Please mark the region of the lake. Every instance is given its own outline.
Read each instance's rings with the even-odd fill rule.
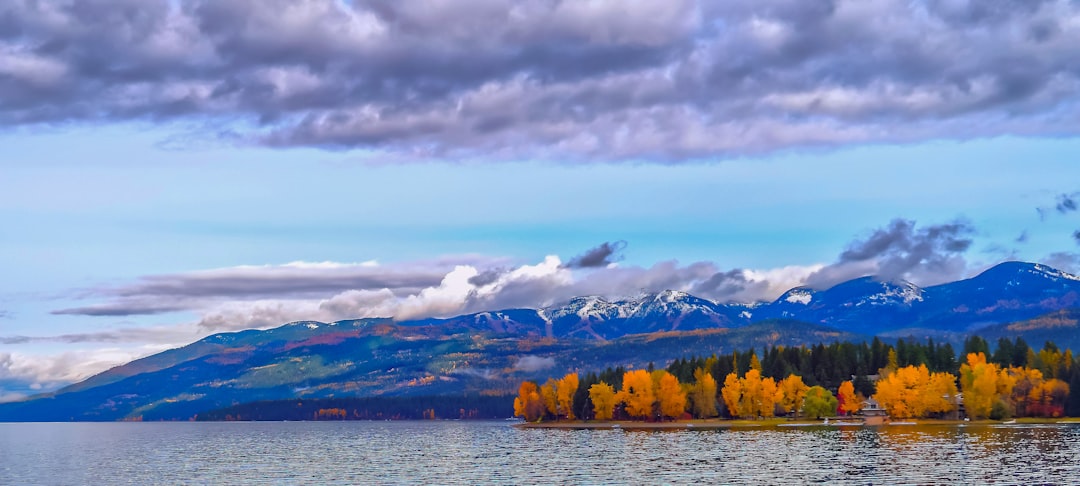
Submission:
[[[0,484],[363,484],[592,483],[645,484],[750,483],[757,484],[826,483],[890,484],[907,483],[1075,483],[1080,480],[1080,424],[985,426],[942,426],[750,428],[700,431],[657,431],[514,429],[508,422],[411,422],[43,423],[0,425]]]

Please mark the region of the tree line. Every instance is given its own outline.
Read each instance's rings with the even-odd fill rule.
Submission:
[[[945,417],[963,407],[967,415],[974,418],[1001,418],[1027,416],[1080,416],[1080,392],[1070,395],[1069,390],[1080,390],[1080,360],[1048,341],[1037,351],[1021,339],[1000,339],[992,353],[986,340],[973,335],[965,341],[959,358],[950,344],[899,339],[894,346],[875,338],[870,344],[843,342],[797,347],[772,346],[764,349],[760,359],[754,349],[717,356],[676,358],[664,369],[647,368],[634,370],[618,367],[585,374],[572,373],[540,383],[523,381],[514,402],[514,414],[529,420],[670,420],[695,417],[758,418],[780,414],[813,418],[858,412],[867,398],[873,398],[895,418]]]
[[[294,399],[250,402],[197,414],[195,419],[201,421],[237,421],[328,420],[397,420],[452,419],[505,419],[511,398],[507,395],[467,395],[463,396],[409,396]]]

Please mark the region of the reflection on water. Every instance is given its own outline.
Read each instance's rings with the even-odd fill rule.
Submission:
[[[502,422],[321,422],[317,423],[208,423],[0,424],[0,484],[164,484],[455,483],[671,483],[879,483],[1072,483],[1080,479],[1080,425],[947,426],[752,428],[748,429],[658,431],[515,429]]]

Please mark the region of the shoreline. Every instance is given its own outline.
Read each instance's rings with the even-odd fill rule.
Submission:
[[[1024,418],[1013,421],[980,420],[974,421],[931,419],[905,419],[879,425],[867,425],[852,418],[830,418],[830,422],[807,420],[771,419],[755,420],[702,419],[670,422],[606,421],[601,422],[593,421],[524,422],[516,423],[512,427],[524,429],[598,430],[715,430],[749,428],[825,427],[908,427],[916,425],[943,426],[990,426],[1068,424],[1080,424],[1080,418],[1060,417],[1062,418]]]

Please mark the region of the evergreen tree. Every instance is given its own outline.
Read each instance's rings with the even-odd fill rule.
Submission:
[[[1070,392],[1067,399],[1065,410],[1065,414],[1071,417],[1080,417],[1080,373],[1075,372],[1076,364],[1073,365],[1074,370],[1070,379],[1069,384]]]

